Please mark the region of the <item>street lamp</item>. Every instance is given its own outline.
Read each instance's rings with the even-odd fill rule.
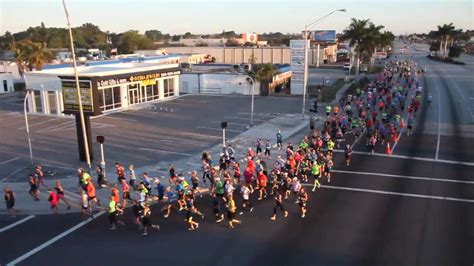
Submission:
[[[89,170],[91,167],[89,148],[89,140],[87,134],[85,125],[85,121],[82,103],[81,93],[79,83],[79,76],[78,78],[76,59],[73,38],[72,31],[70,23],[69,14],[67,9],[65,0],[62,0],[63,5],[68,27],[72,57],[73,61],[73,66],[76,85],[78,103],[79,107],[80,120],[81,124],[83,137],[84,141],[86,160]]]
[[[31,90],[26,89],[26,94],[24,100],[24,108],[25,126],[27,134],[29,148],[29,152],[30,156],[31,164],[34,165],[34,161],[33,157],[31,140],[30,135],[28,119],[27,110],[27,106],[28,98],[32,92]],[[25,84],[26,86],[26,81]],[[34,97],[34,94],[33,95]]]
[[[304,32],[304,45],[305,53],[304,51],[305,56],[304,65],[304,70],[303,99],[302,114],[302,118],[304,119],[305,118],[306,98],[307,85],[308,65],[308,30],[315,26],[319,23],[323,21],[323,20],[336,12],[346,12],[346,9],[337,9],[332,11],[324,16],[314,21],[309,24],[305,25]]]

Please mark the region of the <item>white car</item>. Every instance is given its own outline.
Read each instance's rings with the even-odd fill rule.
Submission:
[[[345,63],[343,66],[343,70],[350,70],[350,63]]]

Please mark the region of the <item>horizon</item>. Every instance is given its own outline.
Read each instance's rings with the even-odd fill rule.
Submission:
[[[122,0],[102,0],[95,2],[88,0],[68,0],[67,4],[71,19],[71,26],[77,27],[85,23],[91,23],[98,26],[103,31],[119,33],[134,29],[143,34],[146,30],[160,30],[163,34],[180,35],[189,32],[199,35],[216,34],[226,31],[234,31],[238,34],[252,32],[261,33],[280,32],[286,34],[299,34],[305,25],[335,9],[345,8],[347,12],[336,12],[312,30],[335,30],[340,34],[349,24],[351,18],[370,19],[375,25],[384,25],[384,29],[399,35],[415,33],[428,33],[439,25],[453,23],[455,27],[465,30],[472,30],[472,16],[473,6],[471,1],[458,0],[452,1],[443,0],[433,1],[419,0],[413,1],[403,0],[378,3],[374,0],[366,0],[362,2],[342,1],[335,5],[329,1],[320,1],[321,9],[314,11],[304,6],[312,4],[306,0],[293,1],[290,6],[283,1],[270,2],[269,0],[247,1],[222,0],[218,2],[214,0],[200,1],[162,1],[158,3],[148,0],[132,3]],[[67,28],[62,1],[0,0],[2,18],[0,28],[2,35],[7,31],[14,33],[24,31],[31,27],[40,26],[42,21],[46,27],[54,27]],[[121,16],[118,24],[115,16],[110,19],[109,14],[127,14],[132,9],[140,10],[137,16]],[[258,14],[258,16],[248,16],[249,7],[252,14]],[[392,15],[386,13],[387,8],[393,10]],[[17,14],[23,14],[20,24]],[[45,16],[36,16],[42,12]],[[302,13],[296,17],[297,12]],[[431,12],[426,12],[427,7]]]

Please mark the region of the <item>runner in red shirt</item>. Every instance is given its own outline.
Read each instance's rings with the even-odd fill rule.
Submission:
[[[58,201],[59,199],[57,194],[50,188],[48,189],[49,195],[48,201],[50,201],[51,207],[52,211],[53,209],[54,214],[57,214],[58,212],[58,206],[57,208]]]
[[[262,199],[267,197],[267,192],[266,190],[268,178],[267,177],[263,172],[264,171],[260,171],[258,175],[259,194],[259,196],[258,200],[262,200]]]

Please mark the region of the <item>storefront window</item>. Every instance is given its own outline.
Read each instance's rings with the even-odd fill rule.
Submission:
[[[171,79],[164,79],[164,95],[165,99],[167,97],[174,96],[174,78],[169,78]]]
[[[110,87],[112,88],[99,89],[99,107],[102,111],[109,110],[117,108],[119,108],[122,106],[121,101],[121,96],[120,87]]]

